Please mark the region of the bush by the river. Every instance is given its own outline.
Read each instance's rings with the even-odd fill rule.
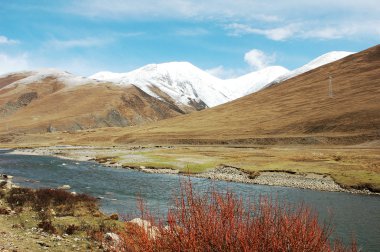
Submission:
[[[126,223],[125,231],[118,233],[120,239],[114,249],[116,251],[223,251],[306,251],[314,252],[327,251],[358,251],[354,240],[348,248],[339,240],[331,240],[332,228],[328,223],[320,224],[317,214],[304,205],[294,205],[284,204],[269,197],[260,197],[249,204],[232,192],[221,193],[215,190],[204,193],[196,192],[190,182],[183,184],[180,194],[176,198],[174,207],[170,208],[164,219],[157,219],[141,204],[141,224]]]

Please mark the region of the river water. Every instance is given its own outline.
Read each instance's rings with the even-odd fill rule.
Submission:
[[[136,213],[136,200],[139,196],[144,200],[149,208],[164,211],[170,204],[174,193],[178,192],[181,178],[177,175],[157,174],[150,174],[119,168],[108,168],[94,162],[80,162],[52,157],[40,156],[12,155],[5,150],[0,150],[0,172],[14,176],[14,182],[26,187],[57,187],[66,184],[71,185],[71,190],[80,193],[86,193],[100,198],[101,209],[108,214],[116,212],[122,215],[130,216]],[[229,189],[246,198],[262,195],[267,195],[276,197],[289,203],[304,203],[317,211],[322,221],[332,214],[335,228],[335,235],[344,238],[343,241],[349,241],[354,233],[360,247],[367,251],[380,251],[380,197],[371,195],[360,195],[338,192],[323,192],[308,190],[283,187],[268,186],[209,180],[200,178],[191,178],[193,185],[200,190],[213,186],[221,190]]]

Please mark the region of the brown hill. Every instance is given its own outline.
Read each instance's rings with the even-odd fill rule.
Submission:
[[[158,122],[145,127],[122,130],[126,133],[115,141],[122,143],[143,142],[200,143],[267,143],[295,141],[302,143],[316,143],[322,141],[332,141],[342,143],[364,142],[368,140],[379,139],[380,119],[380,44],[364,51],[323,66],[253,94],[214,108]],[[332,87],[330,92],[329,83],[329,76],[332,76]]]
[[[10,75],[0,78],[0,131],[13,132],[42,132],[58,130],[74,130],[100,127],[137,125],[172,117],[186,113],[175,105],[170,103],[159,100],[147,94],[135,86],[122,87],[107,83],[90,81],[81,85],[67,85],[70,79],[64,81],[53,75],[25,84],[16,81],[32,76],[33,72],[24,72]]]

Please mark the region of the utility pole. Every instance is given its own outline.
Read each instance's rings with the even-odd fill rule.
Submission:
[[[329,77],[329,81],[328,94],[330,98],[333,98],[333,90],[332,81],[332,77],[330,73]]]

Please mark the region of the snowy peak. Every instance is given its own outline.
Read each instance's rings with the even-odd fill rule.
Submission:
[[[120,85],[128,85],[132,84],[140,88],[145,92],[157,98],[163,98],[154,90],[157,88],[169,96],[175,101],[186,105],[193,102],[200,103],[204,103],[210,107],[224,103],[230,100],[223,90],[223,86],[220,84],[221,80],[209,74],[187,62],[168,62],[170,63],[154,64],[150,64],[142,67],[130,72],[124,73],[120,73],[100,72],[89,77],[94,79],[114,82]]]
[[[354,53],[355,52],[337,51],[334,51],[327,53],[320,56],[311,61],[303,66],[281,76],[273,81],[273,83],[278,83],[286,80],[306,72],[312,70],[321,66],[338,60],[350,55]]]

